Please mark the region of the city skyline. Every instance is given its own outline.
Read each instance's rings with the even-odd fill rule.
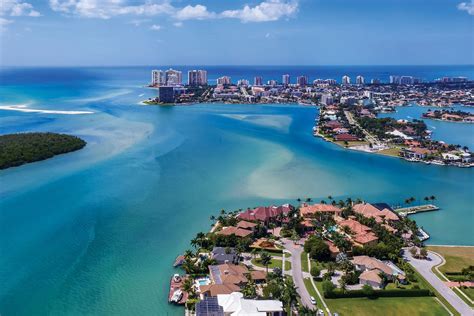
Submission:
[[[0,9],[0,65],[7,66],[182,65],[407,65],[453,64],[466,65],[474,64],[473,27],[474,1],[442,0],[431,1],[429,9],[423,1],[380,1],[366,0],[357,2],[339,1],[272,0],[224,2],[204,0],[196,1],[177,1],[159,0],[151,1],[103,0],[63,0],[37,1],[10,0],[2,2]]]

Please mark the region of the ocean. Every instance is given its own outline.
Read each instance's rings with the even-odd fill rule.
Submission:
[[[182,315],[183,310],[167,303],[169,279],[176,270],[172,266],[175,257],[190,247],[189,241],[197,232],[210,230],[210,217],[222,209],[231,210],[269,204],[296,203],[296,199],[310,197],[317,201],[331,195],[337,199],[357,198],[396,205],[413,195],[419,202],[427,195],[436,195],[441,211],[413,216],[431,236],[430,244],[474,245],[472,226],[474,222],[474,170],[412,163],[393,158],[345,150],[311,135],[318,111],[316,107],[293,105],[252,105],[204,104],[174,107],[141,106],[139,101],[156,95],[156,91],[145,87],[149,81],[151,69],[168,67],[78,68],[0,68],[0,134],[31,131],[48,131],[75,134],[89,143],[83,150],[0,172],[0,314],[5,315],[131,315]],[[310,79],[360,75],[388,80],[390,74],[412,75],[430,80],[447,75],[474,78],[473,66],[333,67],[225,67],[183,66],[176,69],[208,68],[210,80],[228,74],[234,80],[262,75],[264,80],[279,79],[283,73],[308,75]],[[434,121],[426,121],[435,138],[474,147],[473,125]],[[401,118],[419,118],[423,109],[408,106],[391,115]],[[21,112],[32,108],[37,112]],[[79,112],[94,112],[90,114],[73,114]],[[67,111],[56,114],[47,111]]]

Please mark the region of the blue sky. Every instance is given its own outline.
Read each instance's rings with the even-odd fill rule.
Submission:
[[[474,64],[474,0],[245,0],[214,0],[0,0],[0,65],[165,65],[169,64],[230,65],[311,65]]]

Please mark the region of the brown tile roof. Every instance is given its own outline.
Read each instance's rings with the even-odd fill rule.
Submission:
[[[260,280],[266,280],[267,276],[266,272],[264,271],[258,270],[254,270],[256,271],[251,271],[250,274],[252,279],[255,280],[259,281]]]
[[[204,285],[200,286],[200,292],[203,293],[208,293],[209,296],[216,297],[217,295],[224,294],[230,294],[234,292],[238,292],[240,291],[240,287],[234,284],[212,284],[208,285]]]
[[[369,270],[378,270],[388,275],[392,275],[393,271],[388,265],[378,259],[367,256],[355,256],[352,261],[354,264],[364,266]]]
[[[400,218],[393,212],[386,208],[382,210],[380,210],[373,205],[369,203],[360,203],[353,206],[353,208],[354,212],[358,213],[368,218],[374,218],[378,223],[382,222],[384,218],[390,220],[396,221]]]
[[[303,217],[315,214],[316,213],[328,213],[339,214],[343,211],[341,209],[337,207],[330,204],[315,204],[313,205],[309,205],[300,207],[300,212]]]
[[[220,264],[222,265],[212,266],[214,265],[209,266],[210,275],[214,283],[221,284],[231,283],[234,284],[241,284],[249,282],[246,276],[250,271],[246,267],[242,265],[226,264]]]
[[[276,218],[280,213],[287,214],[294,207],[289,204],[279,206],[259,207],[253,209],[249,209],[237,215],[237,218],[248,221],[267,221],[273,218]]]
[[[217,232],[217,234],[224,235],[228,236],[233,234],[239,237],[245,237],[253,233],[252,232],[252,231],[246,229],[230,226],[229,227],[225,227],[221,230]]]
[[[249,229],[253,228],[258,225],[257,224],[243,220],[239,222],[238,222],[237,226],[238,228]]]
[[[364,280],[374,282],[380,284],[381,284],[382,280],[380,276],[379,275],[379,271],[377,270],[367,270],[363,272],[359,277],[360,280]]]

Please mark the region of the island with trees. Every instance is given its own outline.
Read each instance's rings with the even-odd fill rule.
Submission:
[[[463,111],[455,110],[433,110],[435,111],[428,110],[428,111],[422,114],[422,117],[427,119],[431,119],[445,121],[453,122],[470,123],[474,123],[474,116],[472,113]]]
[[[0,135],[0,169],[6,169],[12,167],[20,166],[24,164],[48,159],[58,155],[75,151],[81,149],[86,145],[85,141],[78,137],[70,135],[46,132],[33,132],[29,133],[21,133],[4,135]]]

